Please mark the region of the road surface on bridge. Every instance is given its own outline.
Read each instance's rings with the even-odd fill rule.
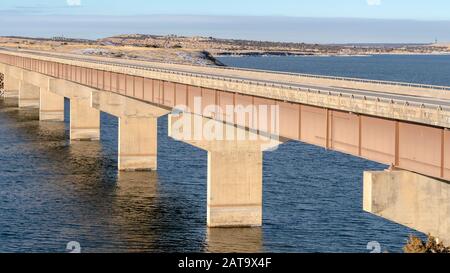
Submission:
[[[54,57],[79,61],[91,62],[104,64],[149,70],[156,69],[162,69],[180,73],[185,73],[205,77],[217,77],[233,81],[242,81],[262,85],[275,86],[279,85],[285,87],[302,89],[306,89],[312,92],[318,92],[338,94],[353,96],[376,98],[385,101],[392,101],[429,108],[441,108],[446,110],[450,110],[450,100],[445,97],[450,98],[450,87],[417,84],[383,81],[338,77],[333,77],[293,73],[249,69],[214,67],[208,67],[196,65],[186,65],[128,60],[103,57],[96,57],[77,54],[58,53],[26,50],[21,50],[6,48],[0,48],[0,49],[10,51],[33,54],[49,57]],[[365,89],[347,87],[351,83],[366,83],[369,84]],[[404,88],[405,92],[400,93],[394,89],[398,87]],[[439,92],[441,98],[433,97],[433,92]],[[377,85],[386,90],[382,91],[378,88],[374,88],[370,85]],[[310,81],[305,82],[305,79],[318,79],[314,82]],[[419,91],[422,95],[414,94],[414,91]],[[406,94],[409,88],[412,94]]]

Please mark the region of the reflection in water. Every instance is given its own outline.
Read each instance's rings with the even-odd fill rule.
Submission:
[[[115,238],[123,244],[121,248],[129,252],[139,252],[148,251],[152,246],[154,240],[157,240],[154,227],[159,223],[154,223],[154,219],[158,219],[158,176],[156,172],[119,172],[115,189],[114,196],[111,201],[112,210],[116,211],[110,222],[120,228],[121,232],[117,234],[121,238]]]
[[[119,172],[117,176],[117,182],[116,197],[128,197],[130,202],[137,200],[148,198],[154,198],[157,196],[158,182],[158,176],[157,172]]]
[[[16,108],[18,105],[18,99],[16,98],[3,98],[1,99],[0,100],[0,107],[3,109],[8,108],[12,108],[12,107]]]
[[[258,253],[263,251],[263,243],[262,228],[209,228],[207,231],[207,236],[206,251],[213,253]]]

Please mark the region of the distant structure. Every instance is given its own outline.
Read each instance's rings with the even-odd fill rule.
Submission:
[[[62,36],[56,36],[51,38],[52,41],[61,42],[68,42],[85,43],[89,43],[94,41],[92,41],[87,39],[83,39],[69,38]]]
[[[68,41],[69,39],[65,37],[61,36],[55,36],[57,37],[52,37],[51,40],[56,41]]]

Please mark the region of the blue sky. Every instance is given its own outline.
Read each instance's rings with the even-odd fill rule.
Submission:
[[[437,38],[444,41],[450,41],[450,1],[440,0],[231,0],[224,1],[206,0],[129,0],[125,1],[119,0],[0,0],[0,35],[8,35],[49,36],[60,35],[95,38],[120,32],[131,33],[135,32],[160,34],[203,35],[228,38],[249,38],[263,40],[299,41],[324,43],[359,42],[428,42]]]
[[[279,16],[312,17],[381,18],[398,19],[443,20],[450,20],[450,1],[442,0],[228,0],[224,1],[208,0],[125,0],[6,0],[1,0],[0,9],[5,10],[13,10],[20,13],[29,13],[93,15],[134,15],[157,14],[224,15]]]

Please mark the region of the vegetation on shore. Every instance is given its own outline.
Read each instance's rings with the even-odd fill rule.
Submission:
[[[448,247],[444,246],[444,244],[432,236],[428,236],[428,238],[426,242],[419,238],[411,235],[406,245],[404,246],[403,251],[406,253],[450,253],[450,247]]]

